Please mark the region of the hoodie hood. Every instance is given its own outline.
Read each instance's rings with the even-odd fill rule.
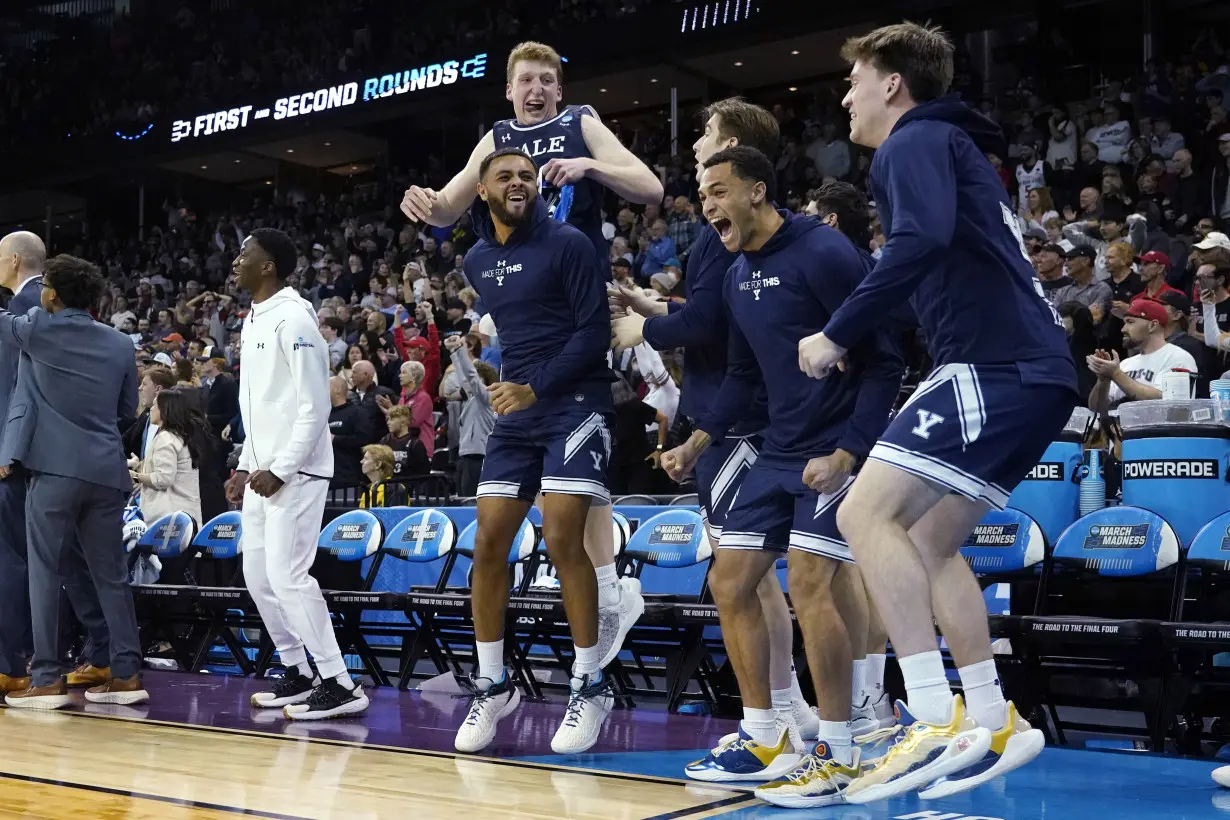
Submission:
[[[948,123],[966,132],[978,148],[985,154],[994,154],[1006,159],[1007,155],[1007,143],[1002,130],[998,125],[982,114],[961,101],[960,96],[954,93],[938,99],[918,105],[904,114],[893,127],[894,133],[910,122],[917,120],[936,120]]]
[[[301,306],[315,317],[315,313],[312,303],[300,296],[293,287],[287,286],[275,293],[263,302],[258,304],[254,303],[251,307],[251,312],[254,318],[259,315],[271,312],[286,304]]]
[[[750,258],[754,258],[772,255],[806,234],[821,227],[821,223],[814,218],[803,216],[798,216],[786,210],[778,209],[778,213],[785,219],[783,224],[758,251],[751,252],[745,251],[744,255]]]
[[[472,221],[476,234],[482,239],[493,245],[500,245],[496,236],[489,205],[480,197],[476,195],[470,210]],[[534,231],[541,223],[549,219],[548,208],[540,192],[534,200],[532,212],[526,225],[515,230],[510,236],[507,244],[515,244]]]

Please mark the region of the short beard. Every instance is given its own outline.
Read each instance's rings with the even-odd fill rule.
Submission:
[[[504,207],[503,202],[493,198],[489,200],[488,204],[494,219],[507,227],[515,229],[524,225],[529,219],[534,207],[537,198],[536,194],[527,192],[527,199],[521,216],[512,216]]]

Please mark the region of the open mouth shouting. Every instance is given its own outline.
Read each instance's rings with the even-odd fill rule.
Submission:
[[[723,217],[715,217],[710,220],[711,226],[716,230],[723,245],[729,247],[735,235],[735,230],[733,224],[730,219]]]
[[[524,109],[529,116],[536,118],[541,116],[545,110],[545,100],[539,99],[527,99],[524,103]]]

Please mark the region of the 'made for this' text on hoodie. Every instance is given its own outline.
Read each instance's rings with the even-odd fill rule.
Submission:
[[[504,417],[511,420],[571,411],[612,412],[611,383],[605,359],[611,336],[609,311],[605,291],[605,275],[588,237],[573,226],[552,220],[541,197],[536,197],[526,224],[515,229],[503,246],[498,242],[487,204],[478,198],[470,209],[479,241],[465,257],[464,271],[498,327],[502,356],[502,381],[530,385],[537,399],[531,407]]]

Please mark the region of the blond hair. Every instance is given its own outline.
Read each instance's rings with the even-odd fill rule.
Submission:
[[[509,55],[506,70],[507,82],[511,84],[513,80],[515,67],[518,62],[534,62],[547,64],[553,69],[557,83],[562,83],[562,62],[560,56],[556,50],[549,46],[535,41],[527,41],[519,44],[513,48]]]
[[[389,409],[386,417],[389,422],[404,419],[409,425],[412,419],[412,413],[411,408],[407,405],[396,405]]]
[[[915,102],[926,102],[946,95],[952,83],[954,72],[954,47],[948,36],[940,27],[927,24],[921,25],[908,21],[883,27],[860,37],[848,38],[841,50],[841,57],[850,64],[860,61],[870,64],[882,73],[901,75],[904,87]]]
[[[364,446],[362,451],[364,456],[371,456],[372,459],[380,469],[382,477],[387,480],[392,477],[395,466],[395,459],[393,451],[389,446],[380,444],[373,444]]]

